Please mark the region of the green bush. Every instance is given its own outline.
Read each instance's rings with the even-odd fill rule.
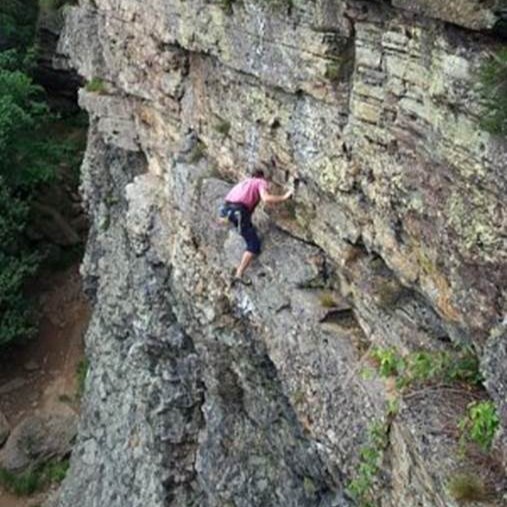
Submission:
[[[492,133],[500,135],[507,135],[507,48],[503,48],[495,54],[490,57],[481,67],[479,78],[479,88],[482,104],[484,108],[484,114],[481,121],[483,127]]]
[[[467,410],[467,415],[460,421],[459,426],[462,432],[462,437],[466,440],[472,441],[479,445],[483,451],[487,452],[490,448],[496,431],[500,423],[496,408],[492,401],[481,401],[469,404]]]
[[[379,372],[382,377],[387,377],[400,374],[403,370],[405,366],[404,361],[394,348],[382,348],[378,347],[373,349],[371,353],[372,358],[377,361]]]
[[[483,379],[479,369],[479,363],[477,357],[470,349],[457,349],[453,352],[441,351],[420,351],[411,353],[403,357],[393,348],[386,348],[376,347],[371,353],[371,357],[377,362],[379,373],[382,377],[396,376],[398,387],[406,387],[418,382],[464,382],[470,385],[481,385]]]

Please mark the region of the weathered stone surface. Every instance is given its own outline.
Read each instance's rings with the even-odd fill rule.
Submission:
[[[507,470],[507,370],[505,366],[507,358],[507,323],[504,318],[504,321],[492,330],[491,335],[485,348],[484,354],[482,358],[482,369],[486,378],[485,384],[488,391],[491,396],[496,403],[498,408],[498,413],[501,423],[501,428],[497,436],[497,445],[500,451],[503,452],[503,460],[504,466]]]
[[[8,437],[10,433],[10,426],[5,416],[1,411],[0,413],[0,447],[4,444]]]
[[[481,112],[474,87],[475,73],[491,47],[490,39],[424,16],[445,17],[431,2],[407,2],[403,12],[382,2],[295,2],[270,6],[256,1],[234,2],[230,10],[215,2],[102,0],[70,9],[61,46],[84,77],[103,79],[102,93],[81,92],[81,104],[89,111],[92,123],[81,185],[92,224],[83,270],[87,291],[95,301],[95,314],[86,340],[91,365],[79,438],[59,505],[244,507],[269,506],[319,507],[348,505],[344,482],[355,476],[369,424],[386,419],[386,405],[393,391],[374,375],[364,378],[368,350],[377,345],[397,348],[402,353],[418,350],[453,350],[453,345],[470,345],[481,358],[487,388],[502,411],[505,381],[501,364],[503,342],[489,333],[505,313],[505,208],[507,152],[505,142],[483,131],[478,121]],[[457,426],[471,395],[467,389],[423,391],[405,399],[391,429],[385,474],[378,480],[385,506],[455,506],[445,483],[458,467],[474,467],[474,462],[459,456]],[[251,268],[253,286],[231,285],[230,273],[244,248],[238,234],[215,223],[216,210],[230,184],[255,166],[268,163],[274,155],[279,164],[269,170],[274,182],[283,185],[297,174],[303,179],[295,200],[281,209],[256,211],[265,251]],[[474,14],[464,8],[455,22],[471,29],[490,29],[489,4]],[[328,291],[345,303],[343,308],[323,312],[322,293]],[[499,506],[502,501],[496,491],[486,505]]]
[[[19,472],[31,465],[38,465],[52,458],[62,458],[70,453],[77,429],[77,415],[70,411],[66,414],[52,415],[36,415],[26,418],[14,428],[0,454],[0,467],[12,472]]]
[[[33,360],[29,360],[28,362],[24,364],[24,369],[29,372],[38,370],[40,367],[39,363],[36,362],[38,361]]]
[[[36,43],[38,48],[37,57],[37,64],[34,69],[34,77],[37,83],[43,86],[48,93],[52,105],[57,105],[61,111],[75,111],[77,107],[76,102],[78,89],[81,83],[76,72],[65,66],[65,60],[55,52],[58,40],[64,22],[63,9],[58,8],[56,4],[44,4],[39,10],[36,32]]]
[[[20,377],[17,377],[5,383],[0,386],[0,395],[3,395],[11,393],[26,384],[26,380]]]
[[[415,12],[426,16],[433,17],[452,23],[476,30],[492,29],[502,18],[502,11],[506,8],[505,0],[493,0],[485,2],[480,0],[450,0],[443,2],[436,0],[393,0],[393,6]]]

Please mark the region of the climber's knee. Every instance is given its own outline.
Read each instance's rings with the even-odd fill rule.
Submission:
[[[253,226],[247,228],[242,230],[242,235],[246,243],[246,251],[258,256],[261,252],[261,242],[258,236],[257,232]]]

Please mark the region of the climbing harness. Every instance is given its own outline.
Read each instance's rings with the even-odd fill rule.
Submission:
[[[222,203],[219,208],[219,216],[222,221],[235,223],[237,224],[236,228],[237,228],[239,234],[241,234],[242,213],[240,205],[228,203]]]

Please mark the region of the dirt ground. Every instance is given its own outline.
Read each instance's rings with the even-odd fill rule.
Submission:
[[[25,345],[14,347],[0,352],[0,409],[13,427],[26,416],[35,412],[45,412],[56,413],[60,410],[68,410],[69,405],[78,410],[76,399],[77,384],[76,371],[79,363],[84,357],[83,339],[90,317],[89,305],[81,290],[81,283],[77,264],[64,271],[40,277],[35,289],[41,314],[40,327],[38,336]],[[25,507],[41,504],[41,498],[17,498],[0,489],[0,507]]]

